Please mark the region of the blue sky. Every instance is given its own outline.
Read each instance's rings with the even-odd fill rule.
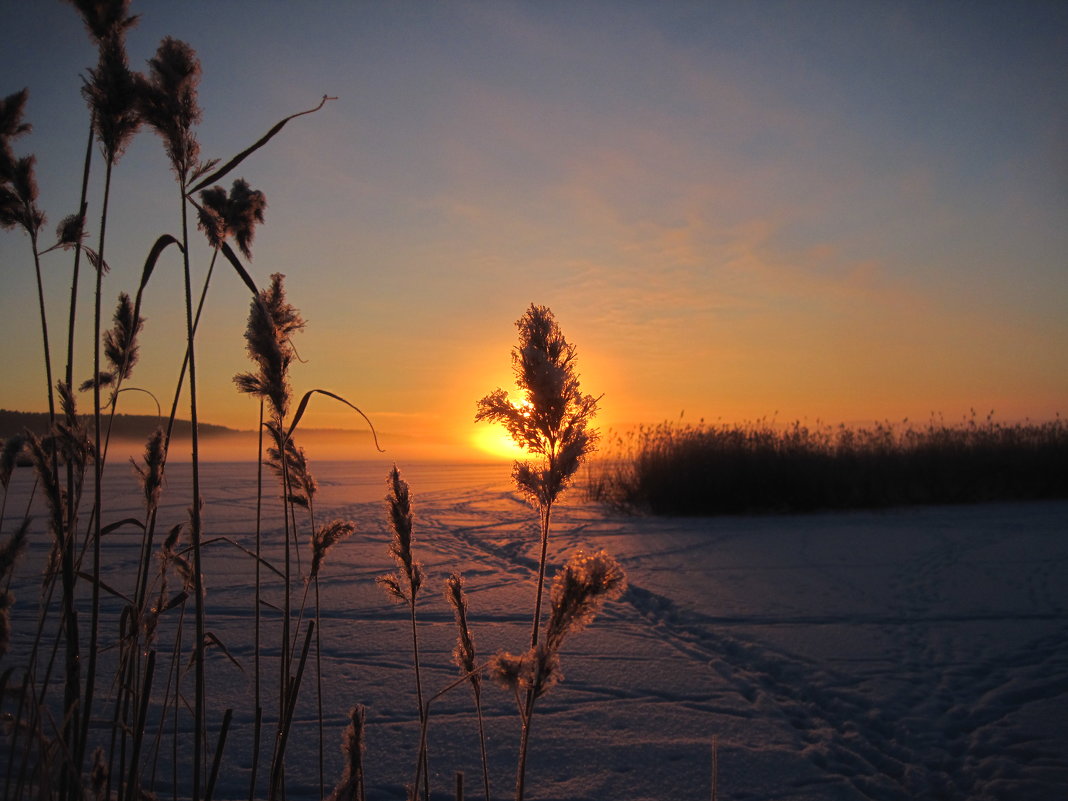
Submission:
[[[299,119],[237,172],[268,196],[267,220],[254,242],[253,275],[286,272],[291,298],[309,320],[295,385],[340,391],[393,430],[465,438],[476,399],[509,379],[513,324],[530,302],[550,305],[579,352],[588,391],[602,394],[605,424],[687,418],[867,420],[994,411],[1002,418],[1048,418],[1068,407],[1068,5],[1056,2],[981,3],[417,3],[147,2],[133,5],[143,20],[128,38],[131,66],[140,70],[164,34],[187,40],[203,61],[201,144],[205,156],[229,157],[289,113],[314,105],[324,93],[339,97],[315,115]],[[28,85],[33,133],[16,142],[17,153],[37,153],[42,205],[53,223],[74,209],[87,120],[77,78],[96,58],[72,8],[60,2],[17,3],[0,2],[9,45],[0,53],[5,95]],[[117,168],[105,297],[132,290],[149,244],[177,226],[177,195],[155,136],[143,131]],[[32,271],[24,235],[0,233],[5,361],[19,377],[0,392],[0,407],[44,408]],[[203,331],[204,419],[252,428],[254,412],[228,383],[243,368],[244,289],[227,274],[214,277]],[[151,290],[140,381],[167,397],[180,361],[181,284],[174,264]],[[51,325],[62,331],[70,261],[50,256],[45,268]],[[323,407],[314,425],[355,425],[343,412]],[[201,278],[208,262],[206,246],[193,260]]]

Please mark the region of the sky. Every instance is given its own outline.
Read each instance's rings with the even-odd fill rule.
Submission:
[[[366,2],[133,2],[141,23],[127,36],[131,67],[140,71],[166,35],[187,41],[201,58],[202,156],[229,159],[282,118],[336,95],[320,112],[296,119],[226,180],[242,177],[267,195],[266,222],[256,231],[249,271],[261,286],[277,271],[309,323],[297,342],[294,390],[327,389],[358,405],[399,450],[461,460],[501,437],[473,419],[477,399],[511,383],[515,322],[531,303],[549,306],[578,353],[583,390],[601,398],[598,423],[604,430],[671,419],[865,424],[994,414],[1004,422],[1068,414],[1068,4],[1061,2]],[[66,3],[0,1],[5,43],[0,52],[1,96],[28,86],[31,133],[14,142],[17,155],[35,153],[48,245],[56,222],[76,209],[88,121],[79,81],[97,57],[76,13]],[[180,232],[178,193],[157,136],[143,129],[115,169],[108,226],[105,316],[120,291],[134,292],[147,251],[160,234]],[[45,410],[45,383],[36,286],[28,236],[0,230],[2,409]],[[243,350],[248,293],[230,270],[214,273],[198,338],[200,419],[240,429],[256,428],[258,405],[233,389],[232,376],[250,366]],[[184,309],[180,259],[164,257],[146,293],[141,358],[131,381],[169,405],[183,353]],[[72,266],[69,254],[48,254],[42,264],[54,366],[62,372]],[[91,375],[91,280],[79,287],[77,378]],[[356,413],[317,395],[302,425],[360,428]],[[202,235],[193,230],[193,281],[201,286],[211,255]],[[124,393],[120,412],[156,413],[148,393]],[[100,212],[102,168],[90,187],[90,221]]]

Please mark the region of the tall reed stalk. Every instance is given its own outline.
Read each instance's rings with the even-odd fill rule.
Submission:
[[[191,180],[199,166],[199,146],[193,130],[201,115],[196,93],[200,75],[200,66],[192,49],[185,43],[168,37],[163,40],[154,58],[149,61],[150,75],[140,81],[141,109],[144,119],[162,138],[179,190],[189,385],[189,408],[191,428],[191,462],[192,484],[191,533],[193,557],[195,634],[193,643],[195,680],[192,801],[200,801],[206,728],[206,693],[204,660],[205,628],[202,577],[202,505],[200,484],[197,385],[191,275],[186,198]]]
[[[421,731],[425,730],[427,710],[424,706],[416,608],[419,592],[425,580],[421,565],[415,560],[413,550],[413,522],[410,491],[407,482],[401,479],[399,471],[394,464],[387,480],[387,507],[393,535],[389,549],[390,554],[397,566],[397,571],[381,576],[377,580],[390,598],[407,605],[410,615],[412,646],[415,681]],[[422,739],[419,757],[422,768],[424,801],[430,797],[425,738]],[[412,799],[416,797],[419,788],[412,787]]]
[[[469,677],[472,689],[476,712],[485,797],[486,801],[490,801],[491,795],[483,713],[481,700],[482,672],[477,666],[474,638],[468,623],[468,607],[463,576],[453,572],[446,581],[445,598],[453,609],[458,632],[457,643],[453,652],[453,661],[465,676]]]
[[[540,641],[542,599],[553,506],[596,441],[596,431],[587,427],[596,412],[598,399],[582,393],[575,366],[576,350],[564,337],[550,309],[532,304],[516,323],[519,333],[519,345],[512,350],[512,361],[520,398],[514,401],[504,389],[498,389],[479,401],[475,420],[501,423],[516,443],[538,458],[537,462],[515,462],[512,480],[538,511],[540,540],[538,570],[530,643],[531,652],[536,651]],[[527,689],[521,717],[522,728],[516,776],[516,800],[523,799],[528,744],[536,694],[533,687]]]
[[[101,424],[101,328],[102,282],[106,269],[105,248],[109,207],[114,166],[140,125],[135,79],[127,65],[124,37],[126,28],[117,21],[99,41],[99,64],[90,72],[82,91],[90,106],[93,125],[104,156],[105,174],[95,266],[93,349],[93,422],[96,457],[94,461],[93,549],[91,617],[81,731],[75,751],[75,762],[80,771],[87,745],[88,727],[93,705],[98,651],[101,570],[102,489],[104,464],[106,456]],[[128,376],[131,341],[125,351],[123,360],[128,365],[118,367],[117,382]],[[135,337],[140,321],[131,321],[130,337]],[[123,4],[119,4],[120,20],[125,18]]]

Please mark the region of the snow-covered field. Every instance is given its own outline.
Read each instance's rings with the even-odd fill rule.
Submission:
[[[718,745],[719,799],[1007,799],[1063,801],[1068,795],[1068,503],[1007,504],[799,516],[666,519],[622,517],[571,498],[560,507],[550,548],[550,575],[576,548],[606,549],[627,570],[630,590],[564,646],[564,682],[541,701],[533,721],[528,799],[688,801],[712,797],[713,737]],[[418,729],[406,610],[388,601],[373,578],[391,569],[383,505],[385,465],[313,464],[321,484],[316,517],[355,519],[358,535],[331,551],[321,577],[327,790],[341,773],[340,741],[350,705],[366,704],[368,799],[401,798],[414,773]],[[532,511],[509,490],[509,466],[402,467],[416,497],[416,551],[433,582],[419,606],[425,681],[433,692],[457,677],[450,658],[456,634],[441,582],[453,570],[466,576],[472,626],[480,654],[525,649],[533,601],[536,529]],[[247,798],[253,617],[252,562],[229,546],[218,545],[206,557],[209,625],[245,670],[213,655],[209,685],[212,726],[230,705],[236,717],[216,798]],[[467,798],[482,798],[475,717],[466,684],[433,705],[429,741],[434,798],[451,798],[455,770],[465,771]],[[206,464],[207,536],[225,534],[251,546],[255,503],[255,465]],[[514,698],[492,685],[484,691],[494,798],[510,796],[519,731]],[[289,800],[318,795],[314,682],[307,682],[287,762]],[[16,585],[15,644],[2,666],[18,663],[36,615],[32,579],[48,546],[38,535]],[[160,520],[166,526],[186,519],[188,465],[173,466]],[[109,574],[118,585],[136,558],[131,534],[108,543]],[[105,521],[137,515],[137,497],[115,482]],[[277,618],[267,620],[265,683],[277,682]],[[30,473],[22,469],[14,479],[5,531],[28,494]],[[265,530],[277,555],[282,522],[272,506]]]

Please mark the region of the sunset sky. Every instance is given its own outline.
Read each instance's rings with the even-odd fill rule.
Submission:
[[[339,98],[314,115],[299,118],[223,183],[242,176],[268,196],[267,222],[257,230],[250,272],[263,285],[272,272],[286,273],[290,299],[308,319],[294,389],[329,388],[364,409],[382,432],[408,435],[434,455],[469,456],[476,400],[510,381],[514,323],[531,302],[549,306],[578,352],[584,390],[602,397],[601,427],[674,419],[846,421],[960,419],[972,409],[1008,421],[1068,414],[1068,4],[1061,2],[380,2],[185,2],[133,2],[142,20],[127,38],[131,67],[141,70],[165,34],[188,41],[201,57],[202,156],[228,159],[286,115],[315,105],[325,93]],[[88,119],[79,78],[97,57],[76,13],[65,3],[1,1],[0,97],[29,86],[28,118],[35,130],[15,142],[16,154],[36,153],[48,245],[56,222],[76,209]],[[108,236],[105,314],[121,290],[133,293],[149,246],[162,233],[178,233],[178,197],[158,137],[145,129],[116,167]],[[25,234],[0,230],[2,409],[45,410],[44,373],[32,259]],[[215,273],[199,338],[201,419],[237,428],[256,427],[256,403],[232,389],[231,376],[247,368],[243,337],[249,297],[230,271]],[[146,294],[142,357],[132,379],[168,405],[183,351],[184,315],[180,260],[170,255]],[[43,263],[54,365],[62,373],[71,258],[50,253]],[[91,374],[91,281],[80,287],[78,380]],[[358,428],[361,420],[326,400],[315,400],[306,425]],[[194,272],[199,287],[211,253],[194,230]],[[150,397],[129,392],[121,411],[155,413]],[[102,170],[96,169],[90,196],[90,221],[99,213]]]

